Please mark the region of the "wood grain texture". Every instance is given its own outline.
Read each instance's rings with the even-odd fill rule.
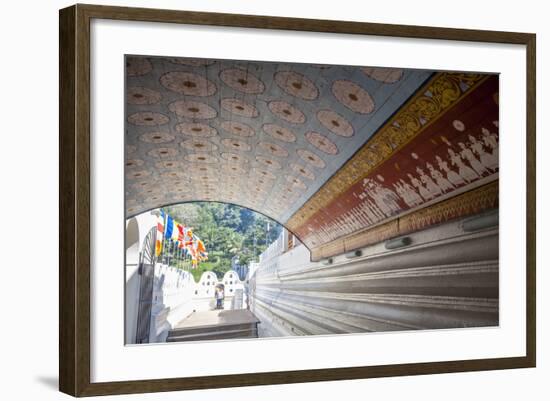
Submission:
[[[75,38],[73,34],[75,27],[75,8],[69,8],[60,14],[60,33],[59,37],[60,55],[59,79],[60,85],[59,114],[60,119],[59,150],[60,157],[59,164],[59,286],[59,386],[61,391],[74,395],[75,389],[75,377],[76,365],[74,355],[76,348],[74,327],[76,322],[75,305],[76,296],[75,291],[75,230],[74,222],[75,214],[75,173],[74,169],[75,147],[75,115],[74,111],[76,98],[75,79]]]
[[[536,37],[533,33],[526,38],[527,58],[526,62],[527,64],[527,103],[526,107],[527,115],[527,139],[527,175],[526,179],[527,185],[526,203],[527,207],[526,248],[526,292],[527,296],[526,309],[526,330],[527,336],[526,353],[530,366],[536,366]]]
[[[76,5],[60,11],[60,144],[59,254],[60,258],[59,275],[60,329],[59,350],[60,358],[59,379],[61,391],[74,396],[83,396],[164,391],[352,379],[528,367],[535,367],[536,332],[535,309],[535,206],[535,115],[535,34],[488,31],[320,20],[148,9],[86,5]],[[90,36],[89,27],[91,18],[220,26],[368,35],[519,44],[525,45],[527,49],[527,271],[527,355],[523,357],[359,367],[197,377],[98,383],[90,383],[90,131]]]

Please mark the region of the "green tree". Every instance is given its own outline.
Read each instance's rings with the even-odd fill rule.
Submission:
[[[209,261],[200,263],[197,269],[193,270],[193,275],[197,282],[204,271],[213,271],[220,277],[231,268],[231,260],[234,256],[238,257],[239,264],[245,265],[256,259],[280,234],[282,227],[270,219],[251,210],[234,205],[214,202],[192,202],[168,206],[163,209],[180,223],[193,228],[195,235],[202,239],[209,254]]]

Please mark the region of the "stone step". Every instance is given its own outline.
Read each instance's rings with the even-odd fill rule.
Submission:
[[[182,328],[174,328],[169,331],[169,336],[178,336],[191,335],[203,333],[213,333],[221,331],[230,330],[248,330],[255,327],[255,324],[247,323],[241,324],[229,324],[217,325],[205,326]]]
[[[169,335],[166,342],[200,341],[219,340],[224,339],[249,338],[257,338],[258,335],[256,327],[248,329],[229,329],[212,332],[200,333],[189,334],[185,335]]]
[[[180,322],[168,332],[167,342],[192,341],[217,340],[224,339],[247,338],[253,338],[258,337],[257,325],[260,321],[250,311],[241,309],[242,310],[219,310],[194,313]]]

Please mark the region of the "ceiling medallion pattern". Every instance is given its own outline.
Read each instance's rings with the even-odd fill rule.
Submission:
[[[183,165],[181,161],[177,160],[164,160],[159,162],[155,163],[155,168],[159,170],[159,171],[176,169],[177,170],[183,170]]]
[[[217,117],[217,110],[205,103],[189,100],[179,100],[174,102],[170,103],[168,107],[170,111],[180,117],[192,119],[211,119]]]
[[[155,148],[147,152],[147,155],[152,157],[156,159],[163,158],[172,158],[178,155],[180,151],[176,148],[161,147],[159,148]]]
[[[125,162],[126,169],[127,168],[132,168],[142,166],[144,163],[144,161],[139,159],[127,159]]]
[[[284,158],[288,157],[289,153],[288,152],[285,148],[274,143],[266,142],[258,142],[258,147],[271,155],[279,157]]]
[[[159,144],[164,143],[171,142],[175,139],[175,135],[171,134],[167,132],[150,132],[143,134],[138,138],[142,141],[148,143]]]
[[[298,178],[290,176],[285,177],[290,184],[300,189],[305,189],[307,188],[305,184]]]
[[[242,140],[231,138],[226,138],[221,141],[222,144],[231,149],[234,151],[240,151],[247,152],[251,150],[251,146],[246,142]]]
[[[312,152],[306,149],[298,149],[297,152],[301,159],[312,166],[313,166],[320,169],[324,168],[326,164],[325,163],[322,158],[319,157],[319,156]]]
[[[277,176],[271,172],[261,168],[254,168],[253,172],[257,179],[273,180],[277,180]]]
[[[211,152],[217,150],[218,146],[207,140],[200,138],[193,139],[189,139],[181,142],[181,146],[186,149],[197,151],[206,152]]]
[[[170,121],[169,117],[165,115],[160,113],[152,112],[146,111],[148,112],[139,112],[128,116],[128,122],[131,124],[141,126],[157,126],[166,124]]]
[[[283,101],[271,101],[268,105],[269,109],[274,115],[287,122],[294,124],[302,124],[306,122],[306,118],[303,112],[296,107],[287,102]]]
[[[205,97],[213,95],[217,90],[216,85],[202,76],[197,74],[183,71],[172,71],[174,72],[169,72],[161,76],[160,81],[161,85],[167,89],[184,95],[191,96]]]
[[[332,85],[332,92],[339,101],[348,108],[357,113],[368,114],[374,111],[375,107],[374,101],[369,93],[359,85],[353,82],[345,80],[337,80]]]
[[[220,77],[223,82],[231,88],[239,92],[247,94],[258,94],[263,93],[265,89],[265,85],[256,77],[247,71],[236,68],[231,69],[227,69],[220,72]]]
[[[256,161],[261,165],[268,169],[277,170],[281,169],[282,168],[281,163],[274,159],[265,157],[260,155],[256,156]]]
[[[135,105],[150,105],[159,103],[161,99],[161,94],[157,91],[142,87],[131,87],[127,89],[127,103]]]
[[[282,71],[275,74],[275,81],[285,92],[295,97],[307,100],[315,100],[319,95],[319,90],[313,82],[304,75],[293,71]]]
[[[306,178],[310,180],[314,180],[315,179],[315,175],[303,165],[292,163],[290,166],[293,171]]]
[[[336,145],[327,137],[316,132],[311,131],[304,134],[309,143],[316,147],[318,149],[327,154],[331,155],[335,155],[338,153],[338,149]]]
[[[362,69],[357,67],[184,58],[140,57],[126,57],[126,125],[125,144],[127,163],[125,169],[127,198],[134,201],[127,211],[130,216],[165,204],[202,199],[220,200],[252,208],[284,223],[299,210],[348,159],[363,146],[388,118],[430,78],[431,71],[410,70]]]
[[[244,164],[248,163],[248,159],[246,159],[243,155],[235,154],[237,153],[233,153],[223,152],[225,153],[221,153],[221,157],[227,161],[233,163]]]
[[[320,123],[333,134],[344,137],[350,137],[354,135],[354,129],[351,123],[341,115],[331,110],[321,110],[317,113],[317,117]]]
[[[217,135],[217,130],[209,125],[202,123],[183,122],[176,125],[175,128],[177,132],[187,136],[198,137],[211,137]]]
[[[185,158],[188,161],[194,163],[217,163],[218,159],[210,154],[211,153],[191,153],[186,155]]]
[[[127,171],[126,178],[129,180],[142,179],[147,177],[151,175],[151,172],[147,170],[133,170],[135,171],[129,170],[131,171]]]
[[[220,125],[223,130],[229,133],[237,136],[246,137],[250,137],[255,135],[254,129],[248,125],[244,123],[237,121],[223,121]]]
[[[263,131],[272,137],[276,139],[280,140],[284,142],[296,142],[296,136],[291,130],[276,124],[264,124],[262,127]]]
[[[234,98],[227,98],[221,100],[220,104],[222,109],[228,112],[237,116],[252,118],[258,117],[259,113],[255,106],[242,100]]]

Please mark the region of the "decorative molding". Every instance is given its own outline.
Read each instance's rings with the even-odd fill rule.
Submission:
[[[335,251],[342,249],[339,253],[348,252],[366,246],[423,229],[429,226],[480,213],[498,207],[499,181],[497,180],[478,188],[438,203],[426,208],[420,209],[408,214],[367,230],[344,237],[311,250],[311,259],[317,261],[323,258],[335,255]]]

